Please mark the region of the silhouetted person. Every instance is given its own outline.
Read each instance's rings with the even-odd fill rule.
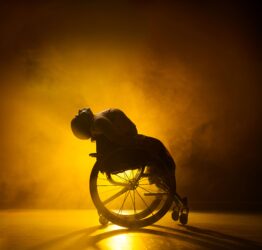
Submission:
[[[78,114],[71,120],[71,127],[75,136],[81,139],[91,139],[92,141],[96,141],[98,154],[106,154],[116,148],[128,146],[134,146],[142,148],[161,160],[162,164],[160,168],[161,174],[165,173],[165,180],[170,188],[171,192],[175,194],[176,192],[175,169],[175,163],[168,151],[162,143],[162,142],[157,139],[143,135],[137,133],[136,125],[119,109],[109,109],[94,115],[90,108],[80,109]],[[157,174],[158,169],[150,170],[155,174]]]

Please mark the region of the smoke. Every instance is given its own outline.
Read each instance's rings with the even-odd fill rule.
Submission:
[[[258,57],[256,47],[256,19],[246,22],[245,15],[252,11],[241,8],[232,14],[232,5],[225,11],[222,6],[204,5],[203,9],[194,5],[163,5],[131,2],[122,5],[64,4],[62,11],[57,3],[26,5],[3,5],[1,51],[4,59],[1,63],[1,114],[3,118],[1,125],[0,181],[1,207],[92,207],[88,187],[89,175],[94,162],[87,154],[95,151],[95,145],[90,142],[80,141],[73,137],[69,125],[72,118],[80,108],[89,106],[96,112],[112,107],[121,108],[135,123],[140,133],[156,137],[163,141],[176,160],[178,190],[195,201],[256,201],[262,198],[250,194],[259,188],[259,151],[261,139],[261,113],[258,109],[261,90],[258,77]]]

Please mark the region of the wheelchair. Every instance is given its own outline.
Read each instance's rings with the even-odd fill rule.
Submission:
[[[152,170],[161,164],[161,161],[140,148],[119,148],[105,155],[101,155],[98,153],[93,153],[89,155],[96,158],[96,162],[92,169],[90,177],[90,183],[89,187],[92,200],[98,212],[100,225],[107,225],[109,221],[117,225],[129,228],[136,228],[148,226],[160,220],[173,206],[172,219],[179,220],[181,224],[187,224],[189,210],[186,202],[180,198],[178,194],[172,194],[161,171],[156,175]]]

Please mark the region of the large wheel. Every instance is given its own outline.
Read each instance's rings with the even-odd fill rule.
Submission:
[[[122,226],[132,228],[143,227],[154,223],[164,216],[171,206],[173,200],[168,191],[163,187],[165,186],[158,183],[151,182],[148,175],[145,170],[150,166],[132,168],[112,173],[107,173],[102,169],[98,161],[92,169],[90,180],[90,191],[92,199],[100,215],[101,214],[113,223]]]

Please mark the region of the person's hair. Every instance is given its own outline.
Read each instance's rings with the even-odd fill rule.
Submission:
[[[89,139],[91,136],[90,130],[93,119],[93,114],[90,108],[80,109],[78,114],[72,119],[71,124],[71,128],[73,133],[77,138],[82,139]]]

